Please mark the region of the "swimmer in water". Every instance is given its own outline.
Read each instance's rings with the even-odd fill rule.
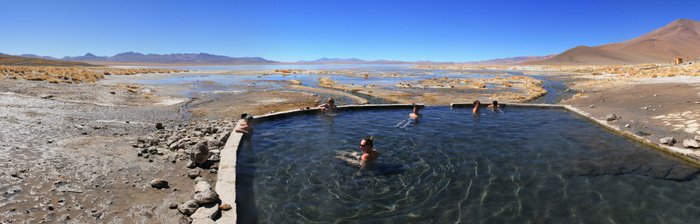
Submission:
[[[474,108],[473,107],[473,112],[474,114],[478,114],[479,112],[480,101],[477,100],[473,102]]]
[[[253,128],[251,127],[253,118],[255,118],[253,116],[246,113],[245,113],[241,115],[241,119],[245,119],[242,121],[241,122],[239,128],[238,128],[234,131],[238,133],[249,134],[253,132]]]
[[[367,162],[371,161],[375,159],[379,156],[379,152],[374,149],[373,146],[373,141],[374,137],[372,135],[361,140],[360,145],[360,149],[362,150],[363,154],[361,157],[361,161],[363,162]]]
[[[501,104],[500,106],[497,101],[494,100],[489,106],[488,104],[488,108],[493,109],[499,109],[501,108]]]
[[[327,102],[319,106],[319,107],[323,113],[336,113],[337,107],[334,103],[334,99],[332,97],[328,99]]]
[[[413,104],[413,111],[409,114],[409,118],[415,120],[417,123],[418,118],[422,116],[419,112],[419,107],[417,105]]]
[[[352,166],[358,166],[362,169],[368,168],[372,163],[379,155],[379,152],[373,148],[373,136],[369,136],[361,140],[359,147],[363,154],[359,155],[355,152],[345,154],[335,157],[344,161],[348,164]]]
[[[498,103],[498,102],[494,100],[489,106],[488,104],[488,107],[491,111],[496,112],[504,113],[503,112],[501,109],[503,106]]]

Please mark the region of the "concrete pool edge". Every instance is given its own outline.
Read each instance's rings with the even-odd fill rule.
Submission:
[[[227,204],[231,205],[231,209],[227,211],[221,211],[221,217],[215,222],[220,223],[237,223],[237,217],[236,210],[237,212],[236,199],[236,172],[237,154],[240,142],[244,134],[236,132],[236,131],[240,126],[242,119],[237,122],[220,154],[220,162],[217,174],[217,180],[215,190],[219,196],[222,205]]]
[[[541,108],[557,108],[564,109],[587,119],[597,125],[607,129],[616,134],[618,134],[658,150],[693,164],[696,166],[700,167],[700,151],[696,152],[694,150],[675,147],[653,142],[653,141],[628,131],[624,130],[619,126],[601,119],[597,119],[590,114],[582,110],[570,105],[558,104],[539,104],[517,103],[508,103],[507,107],[518,107]],[[473,104],[457,103],[452,103],[451,107],[465,108],[474,106]]]
[[[242,118],[236,124],[229,138],[220,153],[220,161],[215,190],[219,195],[222,204],[227,204],[231,205],[231,209],[227,211],[221,211],[221,217],[215,223],[237,223],[236,183],[236,171],[237,155],[241,141],[245,134],[234,131],[240,127]],[[255,116],[254,122],[258,122],[271,119],[278,119],[300,114],[320,113],[320,108],[303,108],[279,112],[270,113],[263,115]],[[352,105],[338,106],[339,111],[351,110],[380,109],[396,108],[407,109],[413,108],[414,104],[367,104],[363,105]],[[423,104],[415,104],[416,106],[425,107]]]
[[[604,120],[596,118],[584,111],[570,105],[562,105],[565,109],[586,118],[591,121],[598,125],[603,127],[615,133],[636,141],[673,156],[693,164],[694,165],[700,167],[700,151],[671,146],[653,142],[653,141],[633,133],[629,131],[623,130],[620,126],[611,124]]]
[[[234,131],[240,127],[240,119],[236,124],[230,136],[221,152],[221,157],[215,190],[219,194],[222,204],[229,204],[232,208],[227,211],[221,211],[221,217],[215,222],[220,223],[237,223],[236,186],[236,171],[237,155],[241,141],[244,135]],[[549,104],[508,103],[507,107],[520,107],[550,109],[563,109],[577,115],[583,117],[597,125],[623,136],[693,164],[700,167],[700,153],[694,151],[690,149],[686,149],[660,144],[628,131],[623,130],[619,126],[611,124],[606,121],[596,118],[584,111],[570,105]],[[302,108],[256,116],[254,121],[256,122],[273,119],[279,119],[301,114],[308,114],[319,113],[321,109],[315,108]],[[413,104],[367,104],[365,105],[354,105],[338,106],[339,111],[350,110],[385,109],[409,109],[413,107]],[[473,104],[456,103],[449,105],[453,108],[464,108],[471,107]],[[425,107],[425,105],[419,104],[415,104],[420,107]]]

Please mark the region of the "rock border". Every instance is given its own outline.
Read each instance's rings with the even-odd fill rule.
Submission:
[[[219,195],[222,204],[229,204],[232,208],[226,211],[222,210],[221,216],[215,223],[237,223],[236,186],[236,171],[237,155],[243,134],[235,132],[240,126],[242,119],[236,124],[229,138],[220,153],[221,157],[215,190]],[[512,107],[550,109],[562,109],[591,121],[595,124],[609,130],[615,134],[621,135],[691,163],[700,167],[700,151],[694,153],[694,150],[664,145],[657,143],[628,131],[623,130],[620,126],[611,124],[604,120],[598,119],[586,112],[570,105],[548,104],[507,103],[505,107]],[[320,109],[316,108],[302,108],[256,116],[254,122],[286,118],[294,115],[320,113]],[[338,106],[338,111],[381,109],[409,109],[413,107],[413,104],[367,104],[363,105],[352,105]],[[453,103],[449,106],[453,108],[467,108],[474,106],[470,103]],[[422,104],[415,104],[420,107],[426,107]]]

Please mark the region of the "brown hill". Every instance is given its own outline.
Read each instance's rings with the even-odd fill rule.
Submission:
[[[579,46],[568,50],[549,59],[529,62],[524,63],[528,64],[567,65],[586,64],[600,65],[603,64],[630,64],[653,63],[668,63],[672,61],[674,57],[682,57],[686,59],[697,59],[700,55],[700,22],[686,19],[679,19],[659,29],[641,36],[624,42],[607,44],[593,47]]]
[[[10,55],[0,54],[0,65],[23,66],[66,66],[70,67],[75,66],[94,66],[94,65],[86,63],[81,62],[77,62],[57,60],[44,59],[40,58],[35,58],[15,56]]]

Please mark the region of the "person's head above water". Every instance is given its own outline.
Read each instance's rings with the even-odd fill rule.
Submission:
[[[251,121],[254,117],[251,115],[247,113],[243,113],[242,115],[241,113],[240,119],[243,119],[247,121]]]
[[[360,148],[363,152],[367,152],[372,150],[371,149],[373,148],[373,136],[370,136],[363,138],[360,143]]]
[[[334,100],[331,96],[327,101],[326,103],[329,104],[334,104]]]
[[[413,107],[413,113],[417,114],[419,110],[419,108],[414,102]]]
[[[474,106],[479,106],[480,105],[480,101],[479,100],[475,100],[473,103]]]
[[[498,102],[494,100],[491,105],[496,106],[498,106]]]

